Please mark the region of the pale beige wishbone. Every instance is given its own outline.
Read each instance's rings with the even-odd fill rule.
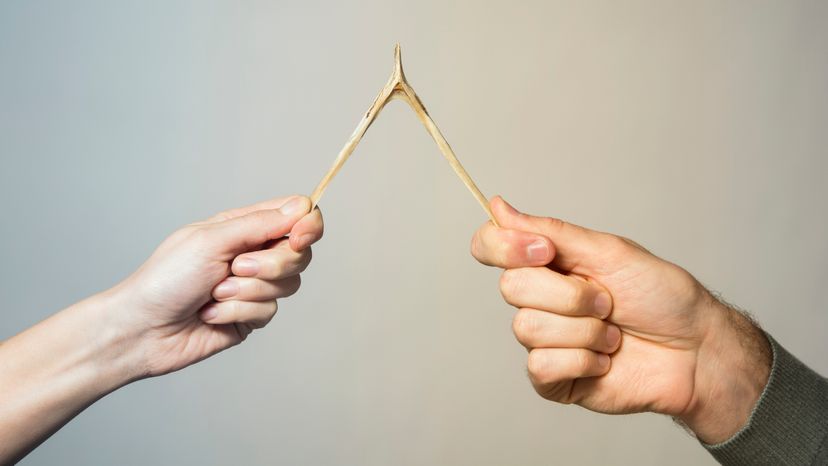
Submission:
[[[438,146],[440,150],[455,172],[485,211],[494,225],[499,226],[486,199],[461,164],[446,140],[430,116],[413,89],[406,80],[401,63],[400,47],[398,43],[395,47],[395,65],[392,75],[362,119],[355,130],[338,155],[334,163],[314,190],[310,197],[314,208],[317,205],[324,191],[352,153],[374,120],[387,103],[394,99],[400,99],[406,101],[414,111]]]

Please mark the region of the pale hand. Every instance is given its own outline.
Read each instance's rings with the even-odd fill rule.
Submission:
[[[16,462],[89,405],[114,390],[135,380],[175,371],[241,342],[252,330],[266,325],[276,312],[276,300],[296,292],[300,284],[299,276],[311,259],[310,245],[323,236],[322,216],[306,197],[295,196],[270,201],[222,213],[205,221],[189,225],[172,234],[136,272],[115,287],[75,304],[0,344],[0,453],[0,465]]]
[[[139,377],[159,375],[179,369],[241,342],[252,330],[266,325],[277,311],[276,299],[294,294],[300,286],[300,274],[309,264],[311,257],[310,245],[322,237],[323,223],[318,208],[310,212],[310,200],[296,196],[268,201],[248,207],[224,212],[206,221],[186,226],[167,238],[144,265],[125,281],[107,293],[120,305],[116,319],[118,327],[133,335]]]

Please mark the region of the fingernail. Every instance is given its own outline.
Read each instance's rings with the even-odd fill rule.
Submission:
[[[235,275],[251,276],[256,275],[259,271],[260,267],[258,261],[250,258],[242,258],[235,261],[233,265],[233,271]]]
[[[528,245],[526,250],[528,259],[534,262],[544,261],[548,260],[549,254],[550,253],[548,244],[542,240],[538,240]]]
[[[218,315],[218,310],[215,304],[210,304],[201,311],[201,319],[206,321],[214,318]]]
[[[594,303],[594,309],[597,314],[602,318],[606,318],[610,313],[612,305],[612,301],[610,295],[605,292],[600,292],[596,297]]]
[[[604,368],[608,366],[610,362],[610,357],[606,354],[602,354],[604,353],[598,355],[598,360],[600,367]]]
[[[307,212],[307,203],[305,199],[301,197],[294,197],[278,209],[285,215],[292,216],[301,213]]]
[[[224,299],[232,297],[236,295],[239,291],[239,285],[235,281],[229,280],[231,281],[225,281],[221,283],[214,289],[213,296],[218,299]]]
[[[607,343],[610,348],[615,348],[621,338],[621,334],[620,330],[617,326],[611,325],[607,328],[606,339]]]

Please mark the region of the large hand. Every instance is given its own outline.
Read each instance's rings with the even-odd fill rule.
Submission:
[[[519,341],[530,350],[528,364],[531,381],[541,396],[558,402],[579,404],[589,409],[605,413],[658,412],[681,418],[706,441],[723,440],[745,421],[767,378],[769,367],[767,340],[741,315],[720,303],[684,269],[654,256],[640,246],[624,238],[590,230],[555,219],[534,217],[520,213],[499,198],[493,199],[492,208],[502,229],[487,223],[474,235],[472,253],[482,263],[506,268],[499,285],[506,301],[519,309],[514,320],[514,331]],[[740,403],[728,405],[726,421],[717,410],[720,404],[737,397]],[[735,367],[753,374],[742,381],[731,381],[737,374]]]
[[[119,328],[134,336],[136,361],[143,366],[137,370],[141,376],[155,376],[179,369],[243,341],[252,330],[266,325],[277,311],[276,299],[291,295],[299,289],[301,273],[312,259],[310,245],[322,237],[323,223],[318,208],[309,213],[311,203],[306,197],[295,196],[265,202],[219,214],[206,221],[186,226],[167,238],[144,265],[125,281],[108,292],[122,308],[115,320]]]

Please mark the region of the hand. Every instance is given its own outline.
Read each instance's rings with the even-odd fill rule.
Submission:
[[[499,286],[506,301],[519,309],[512,324],[517,339],[529,350],[528,369],[533,386],[542,397],[562,403],[575,403],[595,411],[614,414],[650,411],[676,416],[707,442],[722,441],[737,431],[747,419],[768,378],[770,359],[769,345],[763,334],[742,315],[717,300],[685,270],[657,257],[630,240],[569,224],[557,219],[534,217],[518,212],[499,197],[490,204],[502,229],[488,222],[477,231],[472,242],[472,253],[481,263],[505,268]]]
[[[221,213],[205,221],[184,227],[165,240],[145,264],[126,280],[108,293],[119,309],[113,320],[121,332],[129,335],[138,377],[154,376],[177,370],[241,342],[252,330],[265,326],[277,312],[276,300],[294,294],[300,286],[300,274],[311,261],[310,245],[321,238],[324,229],[319,209],[310,212],[310,201],[304,197],[295,196],[268,201],[248,207]]]
[[[112,289],[75,304],[0,344],[0,452],[0,464],[10,464],[17,461],[93,402],[133,380],[174,371],[241,342],[254,329],[266,325],[276,312],[276,299],[288,296],[299,288],[299,275],[307,266],[311,257],[310,245],[320,239],[324,229],[319,210],[310,211],[310,200],[295,195],[225,212],[205,221],[184,227],[170,236],[134,274]]]

